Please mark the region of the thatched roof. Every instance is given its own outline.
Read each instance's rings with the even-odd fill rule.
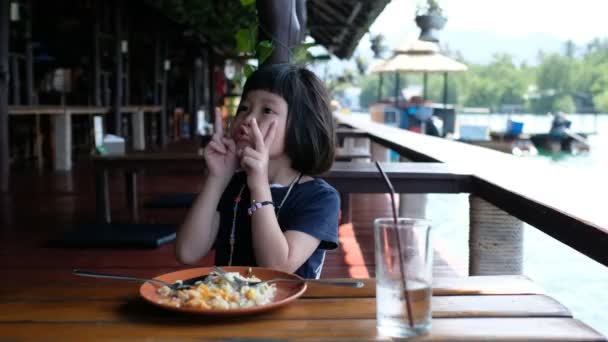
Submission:
[[[368,72],[393,72],[397,71],[412,72],[458,72],[467,70],[467,66],[449,57],[443,55],[439,53],[439,49],[436,43],[415,40],[406,43],[400,47],[394,50],[394,55],[389,59],[373,65]]]

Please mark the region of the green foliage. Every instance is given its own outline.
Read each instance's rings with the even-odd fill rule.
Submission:
[[[303,43],[296,46],[292,49],[292,62],[296,64],[301,64],[306,62],[307,61],[312,60],[313,57],[312,54],[307,50],[311,47],[316,45],[317,44],[313,42],[311,43]]]
[[[271,41],[262,41],[258,43],[258,47],[257,47],[259,63],[261,64],[262,63],[272,54],[273,50],[273,45]]]
[[[598,112],[608,112],[608,39],[595,39],[585,47],[577,47],[570,43],[565,44],[564,55],[539,52],[539,63],[535,67],[524,64],[517,65],[511,56],[504,54],[496,54],[489,64],[482,65],[466,63],[458,53],[447,52],[448,55],[467,64],[470,68],[467,72],[448,75],[448,102],[463,107],[485,107],[498,112],[503,105],[522,105],[528,111],[535,113],[543,113],[554,111],[575,112],[580,105],[579,110],[588,110],[592,103]],[[360,80],[362,91],[360,101],[363,107],[377,98],[378,75],[363,75]],[[428,99],[439,104],[443,101],[443,75],[428,74]],[[382,94],[384,99],[394,94],[394,77],[390,74],[384,77]],[[407,82],[402,82],[403,87],[414,84],[422,85],[422,76],[418,74],[407,74]]]
[[[253,72],[255,71],[255,66],[248,64],[246,64],[244,68],[244,73],[246,78],[250,77]]]
[[[567,95],[566,95],[556,98],[553,105],[553,111],[555,112],[559,112],[559,111],[568,113],[572,113],[576,111],[576,107],[574,102],[571,96]]]
[[[593,97],[593,102],[597,110],[604,113],[608,113],[608,89],[603,92]]]
[[[235,35],[236,44],[236,48],[238,52],[245,53],[249,54],[255,51],[255,46],[257,38],[257,26],[252,26],[252,27],[240,29]]]
[[[212,45],[227,46],[236,46],[235,38],[238,31],[244,28],[249,28],[257,24],[257,17],[255,5],[255,0],[225,0],[221,1],[179,0],[147,0],[147,2],[158,8],[176,21],[192,28],[198,33],[206,37]]]

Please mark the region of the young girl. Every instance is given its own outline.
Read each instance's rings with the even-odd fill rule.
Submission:
[[[216,110],[216,133],[204,151],[208,172],[203,188],[177,235],[177,257],[183,263],[192,264],[208,253],[211,248],[215,248],[215,264],[220,265],[238,265],[267,267],[295,273],[306,278],[319,278],[326,250],[336,248],[339,210],[340,205],[338,192],[324,181],[313,177],[330,169],[334,156],[335,133],[328,95],[321,81],[311,72],[303,68],[287,64],[277,64],[259,69],[250,76],[244,87],[241,102],[229,133],[223,134],[220,112]]]

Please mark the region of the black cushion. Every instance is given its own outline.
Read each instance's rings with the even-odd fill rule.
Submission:
[[[168,209],[177,208],[190,208],[193,204],[196,198],[197,194],[195,193],[173,193],[171,194],[165,194],[159,197],[144,204],[144,208],[164,208]]]
[[[59,238],[49,241],[48,247],[66,247],[83,248],[87,247],[106,248],[155,248],[176,239],[176,224],[86,224],[78,227],[78,229],[68,232]]]

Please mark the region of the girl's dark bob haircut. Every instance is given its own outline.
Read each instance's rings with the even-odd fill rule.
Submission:
[[[242,99],[246,99],[248,93],[255,90],[265,90],[280,96],[287,102],[288,108],[285,137],[285,151],[291,160],[292,168],[307,175],[317,175],[329,170],[334,160],[335,148],[335,127],[330,105],[329,95],[321,80],[312,72],[302,67],[290,64],[274,64],[257,69],[247,80],[243,90]]]

